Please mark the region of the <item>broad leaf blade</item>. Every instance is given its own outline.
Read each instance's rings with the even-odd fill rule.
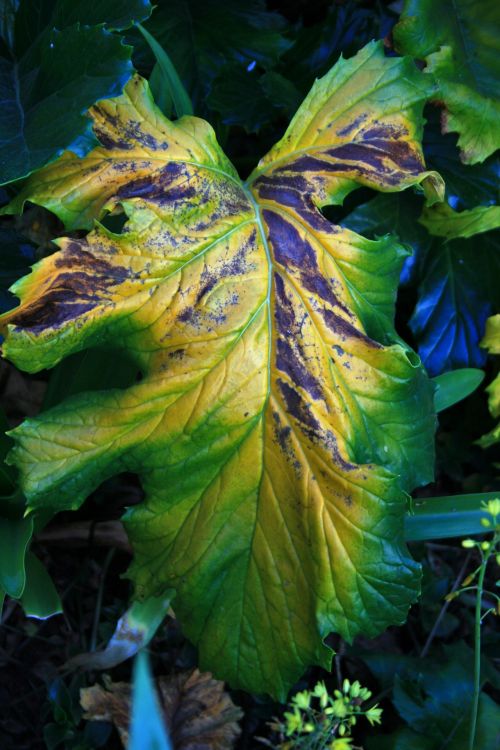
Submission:
[[[41,47],[39,60],[16,63],[0,58],[0,84],[5,102],[0,131],[0,183],[7,183],[25,176],[54,158],[61,149],[69,146],[74,139],[85,131],[87,124],[82,112],[100,97],[117,94],[132,74],[130,59],[131,49],[123,45],[120,39],[101,27],[80,27],[76,24],[60,32],[54,30],[45,34]]]
[[[469,396],[481,383],[484,378],[484,371],[473,368],[464,368],[442,374],[433,379],[436,389],[434,397],[435,408],[437,413],[450,407]]]
[[[498,94],[498,80],[500,69],[497,40],[500,29],[500,16],[496,4],[486,0],[443,0],[438,4],[430,0],[406,0],[402,16],[394,31],[396,49],[404,54],[410,54],[427,62],[427,70],[438,81],[439,89],[434,99],[446,107],[442,123],[444,132],[459,132],[458,144],[461,149],[463,162],[473,164],[482,161],[500,147],[500,135],[498,125],[500,114],[500,98]]]
[[[384,58],[382,46],[372,44],[352,60],[342,62],[315,86],[284,138],[243,186],[205,122],[188,116],[170,124],[153,105],[145,83],[136,78],[119,98],[99,103],[91,111],[102,145],[82,160],[69,153],[28,182],[21,197],[51,208],[71,227],[90,226],[93,219],[120,203],[130,219],[121,235],[97,226],[84,240],[60,239],[60,249],[14,287],[22,305],[4,318],[6,355],[29,371],[51,366],[74,351],[108,342],[127,350],[143,372],[143,379],[126,390],[77,395],[16,429],[13,455],[32,507],[76,508],[96,484],[124,468],[139,473],[146,495],[145,503],[128,511],[125,522],[136,553],[130,573],[141,597],[176,589],[175,609],[187,635],[199,646],[201,663],[235,685],[256,692],[268,691],[282,698],[308,663],[329,665],[331,656],[322,639],[333,629],[350,639],[359,631],[374,635],[390,623],[401,622],[418,590],[418,567],[408,556],[403,540],[404,490],[432,476],[433,390],[415,354],[401,342],[392,325],[399,269],[407,251],[390,238],[373,241],[327,222],[317,207],[340,199],[360,183],[390,192],[425,183],[433,197],[442,190],[437,176],[425,170],[418,141],[426,80],[410,62]],[[315,152],[304,164],[296,148]],[[318,126],[336,124],[318,137]]]
[[[435,376],[447,370],[465,367],[482,367],[486,360],[486,353],[479,346],[493,302],[498,299],[498,286],[495,281],[498,277],[499,265],[498,248],[491,233],[472,240],[459,239],[443,243],[435,241],[426,257],[425,270],[420,286],[418,302],[409,323],[418,343],[418,351],[430,375]]]

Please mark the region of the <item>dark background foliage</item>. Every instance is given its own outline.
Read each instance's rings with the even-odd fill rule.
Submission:
[[[158,102],[169,116],[175,114],[150,48],[133,23],[139,21],[167,51],[192,100],[194,113],[212,122],[220,142],[244,178],[281,134],[315,79],[325,73],[342,55],[349,57],[373,38],[386,40],[387,54],[394,54],[390,35],[402,9],[399,2],[274,0],[159,0],[153,13],[147,1],[2,0],[0,15],[0,166],[0,202],[5,203],[18,191],[22,178],[69,147],[83,153],[94,143],[82,111],[97,99],[117,94],[134,69],[149,78]],[[134,476],[124,475],[100,487],[77,514],[61,514],[35,536],[33,549],[50,571],[64,604],[64,614],[48,620],[26,619],[15,599],[6,602],[0,634],[0,705],[9,710],[0,723],[0,747],[35,750],[45,747],[74,749],[121,746],[110,725],[81,722],[78,689],[101,679],[97,672],[76,674],[63,666],[69,657],[107,641],[129,600],[129,585],[121,576],[129,561],[128,547],[115,526],[124,508],[140,501],[142,492]],[[321,677],[332,690],[345,677],[360,680],[371,689],[384,708],[383,728],[355,738],[368,750],[464,748],[464,711],[472,690],[472,656],[473,600],[464,596],[444,606],[443,596],[478,564],[476,559],[455,540],[413,544],[412,551],[424,568],[423,594],[403,627],[392,628],[376,640],[358,639],[351,645],[330,639],[337,652],[332,675],[312,668],[297,687],[311,687]],[[423,199],[413,192],[385,196],[362,188],[350,195],[343,206],[325,211],[329,218],[371,237],[392,233],[414,250],[403,270],[397,309],[397,330],[419,352],[431,376],[461,367],[482,367],[490,383],[497,367],[480,346],[487,317],[498,308],[500,260],[497,232],[448,241],[430,235],[418,221]],[[425,496],[493,491],[498,485],[498,460],[494,446],[486,450],[475,442],[493,427],[483,387],[440,416],[435,484],[419,491]],[[4,427],[62,400],[66,395],[84,390],[126,385],[136,377],[128,362],[93,352],[68,358],[51,372],[25,377],[3,361],[0,365]],[[441,172],[447,184],[447,203],[458,211],[497,202],[498,162],[494,156],[474,167],[461,163],[454,135],[441,135],[439,107],[427,105],[424,150],[428,166]],[[5,310],[17,303],[7,288],[38,258],[55,250],[52,240],[63,230],[52,214],[29,206],[23,216],[0,218],[0,309]],[[485,621],[483,633],[484,683],[478,748],[494,749],[499,720],[500,679],[497,671],[499,638],[492,616]],[[183,638],[174,620],[168,618],[151,645],[155,673],[164,674],[196,665],[196,652]],[[244,710],[239,749],[258,747],[257,736],[276,741],[266,722],[284,710],[263,697],[239,693],[232,697]],[[15,475],[6,468],[1,471],[2,511],[8,518],[17,518],[7,498],[17,489]],[[129,662],[110,671],[113,680],[130,679]],[[10,440],[3,434],[0,448],[4,456]]]

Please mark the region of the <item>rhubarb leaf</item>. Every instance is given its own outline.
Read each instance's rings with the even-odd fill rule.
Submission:
[[[126,389],[78,394],[15,429],[11,460],[18,466],[30,508],[75,509],[102,480],[126,469],[138,473],[145,492],[145,502],[128,510],[124,520],[136,555],[129,572],[140,598],[176,591],[173,607],[188,637],[198,646],[201,666],[238,687],[283,698],[308,664],[330,665],[331,653],[323,639],[334,630],[350,641],[357,633],[376,634],[391,623],[402,623],[419,590],[419,569],[406,550],[402,531],[407,490],[432,478],[434,417],[433,388],[417,357],[393,330],[394,303],[401,265],[408,251],[389,236],[374,241],[327,221],[320,208],[338,202],[361,184],[389,193],[416,186],[433,200],[444,195],[439,176],[425,170],[420,145],[423,105],[430,81],[408,60],[385,58],[382,43],[372,43],[317,81],[284,135],[243,185],[205,121],[188,115],[172,123],[155,107],[145,81],[136,76],[118,98],[99,102],[90,110],[101,145],[82,159],[70,152],[29,179],[10,210],[20,209],[26,199],[51,209],[71,228],[89,228],[104,212],[123,208],[128,219],[120,235],[97,224],[84,239],[58,239],[60,250],[36,265],[13,289],[22,303],[0,319],[5,334],[4,355],[29,372],[51,367],[71,353],[94,346],[122,347],[135,361],[143,379]]]

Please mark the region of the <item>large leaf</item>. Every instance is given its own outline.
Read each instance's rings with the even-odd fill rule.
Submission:
[[[488,0],[442,0],[438,4],[432,0],[406,0],[401,18],[394,30],[396,50],[427,61],[427,71],[434,75],[440,87],[434,98],[445,106],[442,122],[443,132],[459,132],[458,144],[464,162],[473,164],[482,161],[500,147],[500,132],[498,125],[500,114],[500,98],[498,94],[498,80],[500,73],[500,57],[498,53],[498,36],[500,32],[500,15],[497,4]]]
[[[430,375],[437,375],[445,371],[461,367],[481,367],[486,362],[486,354],[480,346],[487,318],[495,301],[499,301],[497,283],[500,258],[493,232],[474,239],[441,243],[436,240],[426,257],[425,272],[420,285],[418,302],[409,324],[418,342],[418,350]]]
[[[0,183],[7,183],[25,176],[57,156],[63,148],[69,147],[75,139],[84,134],[88,123],[82,112],[98,99],[118,94],[133,72],[130,58],[132,50],[103,26],[106,21],[111,28],[123,28],[148,16],[151,10],[149,3],[142,0],[127,3],[127,11],[115,0],[98,3],[75,3],[65,0],[39,2],[34,10],[32,0],[21,0],[16,15],[11,17],[9,26],[4,29],[6,45],[10,50],[8,56],[0,57],[0,91],[3,107],[0,128]]]
[[[331,653],[322,640],[333,629],[349,640],[360,631],[373,635],[391,623],[402,622],[418,590],[418,567],[409,557],[403,542],[404,490],[432,478],[433,390],[415,354],[398,338],[393,327],[394,298],[405,249],[388,237],[373,241],[326,221],[318,207],[339,201],[360,183],[387,192],[423,184],[432,198],[443,193],[438,176],[425,170],[419,145],[422,106],[428,81],[409,60],[385,59],[382,45],[373,43],[317,81],[283,138],[264,159],[246,184],[242,184],[205,121],[186,116],[171,124],[154,106],[144,80],[135,78],[120,97],[92,107],[96,133],[104,144],[82,160],[70,153],[29,180],[16,202],[18,208],[26,198],[50,208],[70,227],[90,227],[94,218],[121,203],[129,218],[122,235],[97,225],[85,239],[60,239],[61,250],[37,265],[13,290],[22,298],[19,308],[3,317],[5,355],[30,372],[51,366],[72,352],[107,342],[127,349],[142,371],[142,380],[125,390],[81,394],[16,428],[13,454],[31,507],[76,508],[101,480],[126,469],[139,473],[146,495],[145,503],[128,511],[125,522],[136,554],[130,573],[140,597],[176,589],[174,607],[187,635],[199,646],[201,664],[237,686],[283,697],[308,663],[330,664]]]

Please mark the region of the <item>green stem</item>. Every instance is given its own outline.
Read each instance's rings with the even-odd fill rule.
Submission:
[[[487,557],[483,559],[478,579],[476,596],[475,619],[474,642],[474,685],[473,700],[469,741],[469,750],[474,750],[480,691],[481,687],[480,682],[481,654],[481,607],[484,581],[488,559]]]

